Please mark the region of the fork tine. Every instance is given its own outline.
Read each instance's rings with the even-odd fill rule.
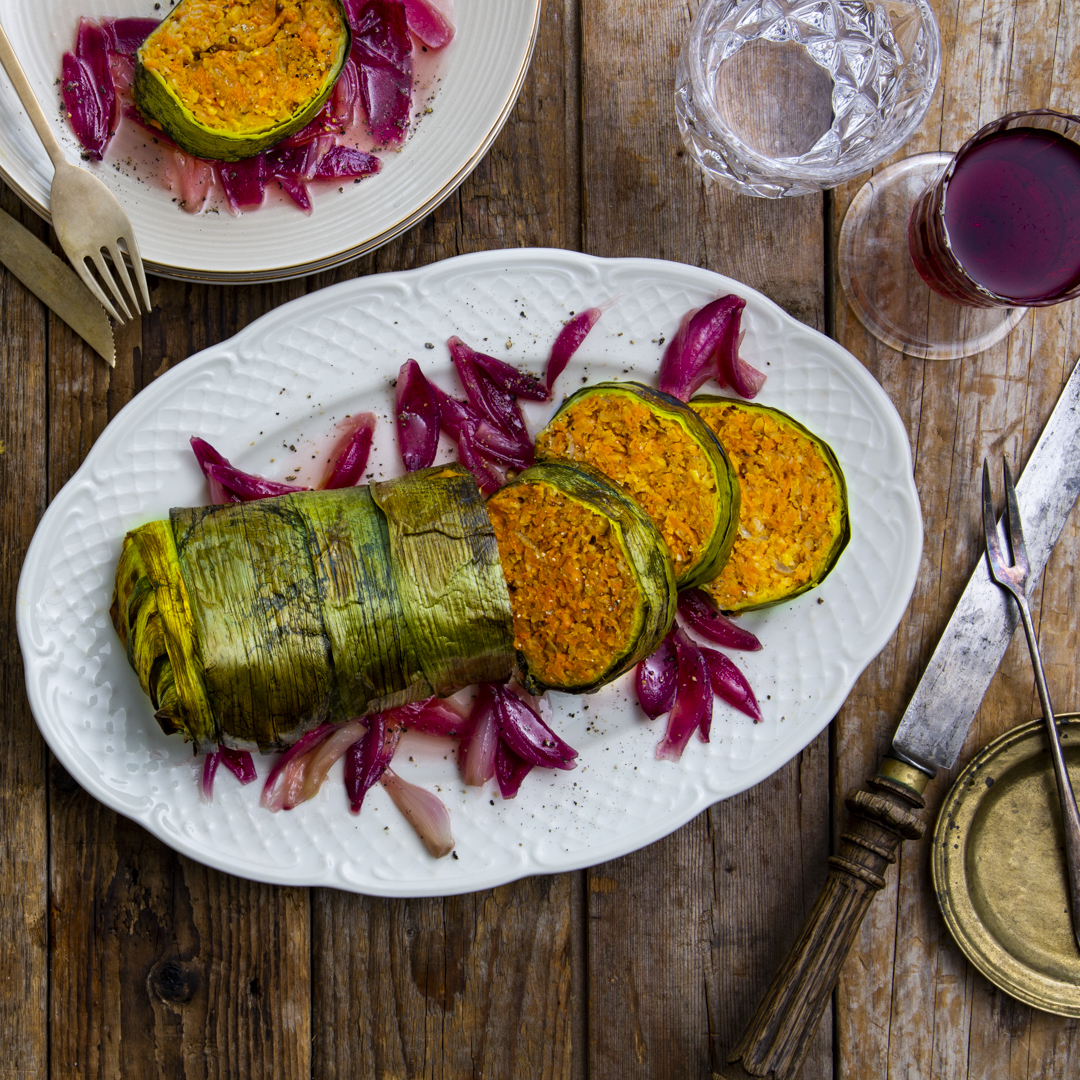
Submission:
[[[983,459],[982,498],[983,521],[987,554],[990,566],[991,576],[998,581],[998,571],[1004,564],[994,510],[991,486],[987,460]]]
[[[1007,521],[1010,545],[1012,549],[1013,563],[1026,575],[1028,571],[1028,560],[1015,487],[1007,459],[1003,455],[1003,471],[1006,494],[1007,512]]]
[[[126,251],[131,261],[139,287],[141,299],[143,303],[145,312],[149,313],[152,307],[147,282],[139,249],[132,236],[124,234],[119,239],[124,243]]]
[[[117,307],[123,312],[123,317],[118,321],[125,322],[131,320],[132,316],[121,290],[116,288],[116,284],[100,251],[95,251],[90,256],[103,281],[111,284],[110,291]]]
[[[71,264],[84,283],[105,310],[108,315],[118,323],[122,323],[126,321],[117,311],[94,277],[89,271],[84,260],[73,259]]]
[[[126,298],[130,298],[137,314],[139,310],[139,298],[132,283],[122,252],[117,244],[113,243],[107,249],[113,264],[114,271],[121,279],[126,290]],[[113,285],[113,292],[117,291],[114,280]]]

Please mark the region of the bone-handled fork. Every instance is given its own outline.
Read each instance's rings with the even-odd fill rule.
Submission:
[[[1029,567],[1015,489],[1007,460],[1002,460],[1006,495],[1006,512],[1003,516],[1012,555],[1012,566],[1006,562],[996,525],[988,466],[984,458],[983,473],[983,519],[989,567],[992,578],[1012,595],[1017,602],[1031,657],[1053,765],[1064,829],[1068,880],[1074,936],[1080,949],[1080,813],[1065,764],[1026,594]]]
[[[54,167],[50,196],[50,211],[53,225],[60,243],[78,274],[109,315],[119,323],[126,322],[139,312],[140,299],[145,311],[150,312],[151,302],[141,259],[129,219],[113,193],[97,177],[67,161],[4,30],[0,25],[0,59]],[[130,258],[138,285],[138,293],[134,288],[124,260],[124,250]],[[96,270],[98,278],[91,271],[88,260]],[[108,254],[113,270],[102,254]]]

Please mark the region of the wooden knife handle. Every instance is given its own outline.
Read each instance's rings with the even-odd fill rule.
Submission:
[[[920,816],[926,805],[921,793],[930,779],[925,773],[895,759],[885,758],[878,774],[845,800],[851,816],[837,855],[830,856],[828,878],[792,949],[781,966],[716,1080],[748,1080],[752,1077],[773,1077],[777,1080],[795,1080],[814,1037],[840,971],[872,899],[885,884],[884,871],[894,860],[903,840],[919,838],[925,827]]]

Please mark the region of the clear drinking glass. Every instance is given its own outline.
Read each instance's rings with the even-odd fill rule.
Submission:
[[[746,194],[773,198],[811,193],[835,186],[869,169],[894,152],[910,137],[926,112],[940,72],[940,37],[934,14],[924,0],[702,0],[679,59],[676,80],[676,114],[686,148],[709,177]]]
[[[956,154],[932,153],[907,158],[875,174],[857,193],[846,213],[839,240],[838,276],[845,295],[858,318],[874,336],[908,355],[931,359],[954,359],[979,353],[1005,337],[1031,307],[1055,304],[1080,295],[1080,117],[1043,109],[1005,115],[980,129]]]

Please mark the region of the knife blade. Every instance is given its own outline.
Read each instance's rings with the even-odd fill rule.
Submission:
[[[73,270],[8,213],[0,210],[0,261],[29,289],[82,338],[111,366],[115,366],[115,349],[112,328],[105,311]]]
[[[1019,622],[1018,608],[991,578],[985,558],[981,558],[972,574],[892,739],[893,754],[932,776],[941,768],[951,768],[960,752],[970,726]],[[1040,575],[1080,492],[1080,361],[1071,374],[1016,486],[1016,490],[1032,574],[1032,583]]]

